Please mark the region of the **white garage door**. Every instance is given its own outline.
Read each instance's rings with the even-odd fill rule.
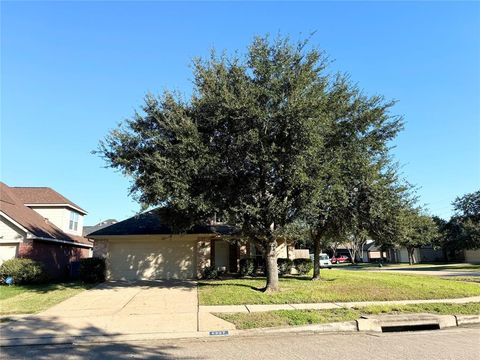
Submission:
[[[156,240],[154,241],[139,241],[117,242],[111,241],[109,245],[109,265],[110,279],[117,280],[132,280],[141,279],[145,280],[162,279],[187,279],[195,277],[195,255],[196,241],[174,240]]]

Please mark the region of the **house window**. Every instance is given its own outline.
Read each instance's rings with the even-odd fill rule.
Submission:
[[[71,211],[70,214],[69,229],[72,230],[77,231],[78,225],[78,213]]]

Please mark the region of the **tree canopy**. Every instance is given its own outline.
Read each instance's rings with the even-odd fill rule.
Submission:
[[[455,251],[467,249],[476,249],[480,248],[480,191],[475,191],[456,198],[452,204],[454,209],[454,214],[448,222],[437,218],[437,223],[442,234],[440,244],[448,251]]]
[[[147,95],[142,111],[111,132],[100,145],[99,152],[110,166],[120,170],[132,178],[131,193],[145,206],[162,206],[175,210],[181,223],[186,218],[188,224],[218,214],[241,229],[242,233],[264,250],[267,268],[267,291],[278,290],[278,275],[276,257],[277,240],[288,227],[300,219],[311,225],[313,231],[323,234],[330,232],[340,234],[358,227],[374,232],[370,216],[380,216],[384,202],[377,200],[386,195],[394,178],[390,165],[388,143],[402,127],[401,118],[391,115],[390,110],[394,103],[379,96],[366,96],[343,75],[333,76],[327,72],[328,61],[322,51],[308,46],[308,41],[293,42],[287,38],[256,37],[244,57],[212,54],[208,59],[195,59],[194,64],[194,92],[188,100],[168,91],[159,97]]]

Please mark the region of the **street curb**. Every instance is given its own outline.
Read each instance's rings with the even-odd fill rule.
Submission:
[[[242,330],[237,330],[235,335],[242,336],[247,336],[263,334],[267,335],[269,334],[292,333],[299,333],[308,332],[312,333],[335,332],[357,332],[358,330],[357,321],[349,321],[345,322],[338,322],[332,323],[316,324],[297,326],[283,327],[265,328],[261,328]]]
[[[468,325],[472,324],[476,324],[480,323],[480,315],[455,315],[457,326]]]
[[[372,328],[367,328],[361,323],[368,319],[359,319],[352,321],[285,327],[261,328],[241,330],[189,332],[167,333],[148,333],[126,334],[72,336],[23,338],[0,339],[0,347],[71,344],[80,345],[100,343],[110,343],[130,341],[147,341],[158,340],[204,338],[213,338],[235,336],[242,336],[246,337],[250,336],[267,335],[290,333],[336,333],[365,332],[378,332],[378,329]],[[465,325],[480,324],[480,315],[443,315],[442,318],[448,321],[448,325],[441,328],[450,328]],[[415,325],[414,320],[411,325]]]
[[[0,347],[32,346],[39,345],[49,345],[72,344],[80,345],[98,343],[109,343],[129,341],[167,340],[170,339],[196,338],[213,337],[209,332],[181,332],[177,333],[148,333],[126,334],[114,334],[74,336],[59,336],[27,338],[0,339]]]

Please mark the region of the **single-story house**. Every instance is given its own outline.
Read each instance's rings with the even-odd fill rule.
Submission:
[[[6,260],[18,257],[32,259],[43,263],[49,275],[54,278],[63,278],[69,275],[71,261],[76,261],[82,258],[91,256],[93,246],[91,242],[82,236],[83,217],[87,212],[51,188],[45,187],[12,187],[0,182],[0,264]]]
[[[464,254],[463,252],[465,262],[469,263],[473,263],[480,264],[480,249],[471,249],[469,250],[464,250]]]
[[[255,247],[235,240],[235,228],[224,224],[211,222],[195,226],[189,231],[181,234],[175,233],[165,220],[164,209],[158,208],[140,214],[98,230],[89,234],[89,238],[94,240],[93,256],[105,258],[107,266],[107,279],[114,280],[161,279],[187,279],[200,278],[206,267],[213,266],[220,270],[231,273],[238,273],[240,259],[248,257],[257,257],[262,256]],[[287,245],[286,241],[280,241],[277,248],[278,256],[285,258],[293,258],[295,253],[292,245]]]
[[[362,261],[365,262],[374,262],[383,260],[387,259],[388,255],[389,254],[385,251],[372,240],[368,240],[363,246],[362,257]]]

